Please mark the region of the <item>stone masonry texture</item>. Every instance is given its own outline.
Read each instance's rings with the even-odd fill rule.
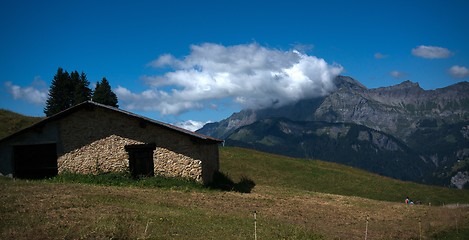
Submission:
[[[212,180],[213,172],[218,170],[218,144],[208,143],[189,135],[172,130],[135,118],[108,109],[92,108],[75,112],[60,120],[60,133],[61,144],[58,148],[58,167],[59,173],[67,172],[89,174],[95,174],[109,172],[124,172],[129,170],[128,152],[124,149],[126,145],[149,143],[155,143],[157,147],[153,154],[154,168],[155,174],[171,177],[178,177],[190,179],[206,184]]]

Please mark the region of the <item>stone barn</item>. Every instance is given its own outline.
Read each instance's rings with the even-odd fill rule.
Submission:
[[[218,145],[223,141],[157,121],[115,108],[89,101],[70,108],[0,140],[0,174],[20,178],[40,178],[53,176],[65,172],[87,174],[96,174],[110,172],[129,172],[134,176],[147,176],[158,175],[191,179],[204,184],[212,182],[213,175],[219,168],[219,158]]]

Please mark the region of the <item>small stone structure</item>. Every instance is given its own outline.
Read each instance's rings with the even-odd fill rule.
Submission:
[[[128,149],[134,146],[133,150],[136,157],[133,172],[146,171],[147,167],[152,165],[151,174],[191,179],[206,184],[212,181],[213,173],[219,169],[218,144],[223,141],[133,114],[129,112],[92,102],[85,102],[44,120],[28,128],[14,134],[0,141],[0,174],[6,175],[11,174],[18,177],[33,175],[52,175],[66,172],[88,174],[96,174],[110,172],[125,172],[130,170]],[[154,145],[154,150],[150,148],[150,155],[139,152],[139,146],[147,144]],[[25,149],[30,149],[31,154],[25,157],[19,152]],[[55,153],[41,151],[45,145],[48,149],[56,149]],[[55,160],[51,159],[51,155],[57,156]],[[46,157],[50,160],[40,160]]]

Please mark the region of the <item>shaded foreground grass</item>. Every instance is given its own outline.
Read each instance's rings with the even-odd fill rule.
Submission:
[[[254,239],[253,211],[257,211],[257,235],[259,239],[364,239],[366,219],[369,219],[368,239],[467,239],[469,231],[469,207],[435,206],[439,203],[468,203],[467,192],[403,182],[371,174],[352,168],[330,163],[289,158],[238,148],[220,148],[221,171],[227,175],[229,190],[233,189],[229,184],[246,179],[256,183],[250,194],[230,191],[220,191],[202,187],[194,183],[176,179],[154,178],[134,180],[122,175],[106,174],[100,176],[64,175],[49,180],[33,181],[0,178],[0,239],[223,239]],[[405,194],[428,203],[432,201],[432,206],[424,205],[409,206],[402,203]]]
[[[55,177],[42,180],[46,182],[63,183],[80,183],[108,186],[139,187],[148,188],[159,188],[177,190],[183,190],[187,191],[194,190],[210,190],[233,191],[245,193],[249,193],[255,185],[255,182],[248,178],[243,176],[239,182],[235,182],[227,175],[221,172],[215,172],[212,183],[208,185],[204,186],[192,180],[160,176],[144,177],[134,178],[128,173],[106,173],[95,175],[88,175],[69,173],[63,173]]]
[[[245,239],[253,236],[252,208],[247,207],[250,203],[244,201],[242,193],[214,191],[185,191],[169,189],[153,188],[102,186],[71,183],[54,183],[42,181],[31,181],[0,178],[0,212],[2,217],[0,223],[0,239],[86,239],[90,238],[109,239]],[[298,226],[273,219],[264,219],[260,218],[258,235],[270,239],[287,238],[318,239],[317,235]],[[233,197],[238,199],[237,203],[232,203]],[[245,203],[247,208],[243,207]]]
[[[416,239],[420,237],[419,220],[423,239],[430,239],[436,236],[440,239],[464,239],[469,223],[469,208],[456,208],[420,206],[409,206],[404,204],[304,191],[293,193],[281,187],[257,186],[251,194],[233,192],[194,190],[189,191],[178,189],[104,186],[84,184],[18,180],[0,178],[0,239],[204,239],[253,239],[254,233],[253,210],[257,211],[257,236],[261,239],[364,239],[366,220],[369,216],[368,239]]]

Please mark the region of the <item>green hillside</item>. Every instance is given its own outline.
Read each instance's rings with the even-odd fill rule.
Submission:
[[[381,176],[351,167],[323,161],[298,159],[241,148],[223,147],[220,151],[221,171],[227,174],[234,179],[239,179],[244,176],[250,178],[257,184],[284,188],[290,191],[307,191],[327,193],[349,196],[355,196],[378,200],[401,202],[408,196],[415,201],[420,201],[425,204],[438,205],[452,203],[469,203],[469,190],[460,190],[401,181]]]
[[[283,118],[267,118],[237,129],[226,139],[225,146],[234,146],[258,150],[275,154],[299,158],[318,159],[363,169],[367,171],[390,177],[407,181],[422,182],[427,174],[432,172],[433,168],[423,161],[418,154],[393,136],[361,125],[350,123],[332,123],[316,121],[294,121]]]
[[[43,119],[42,117],[31,117],[22,115],[8,110],[0,109],[0,139],[1,139],[19,130],[29,126]]]

